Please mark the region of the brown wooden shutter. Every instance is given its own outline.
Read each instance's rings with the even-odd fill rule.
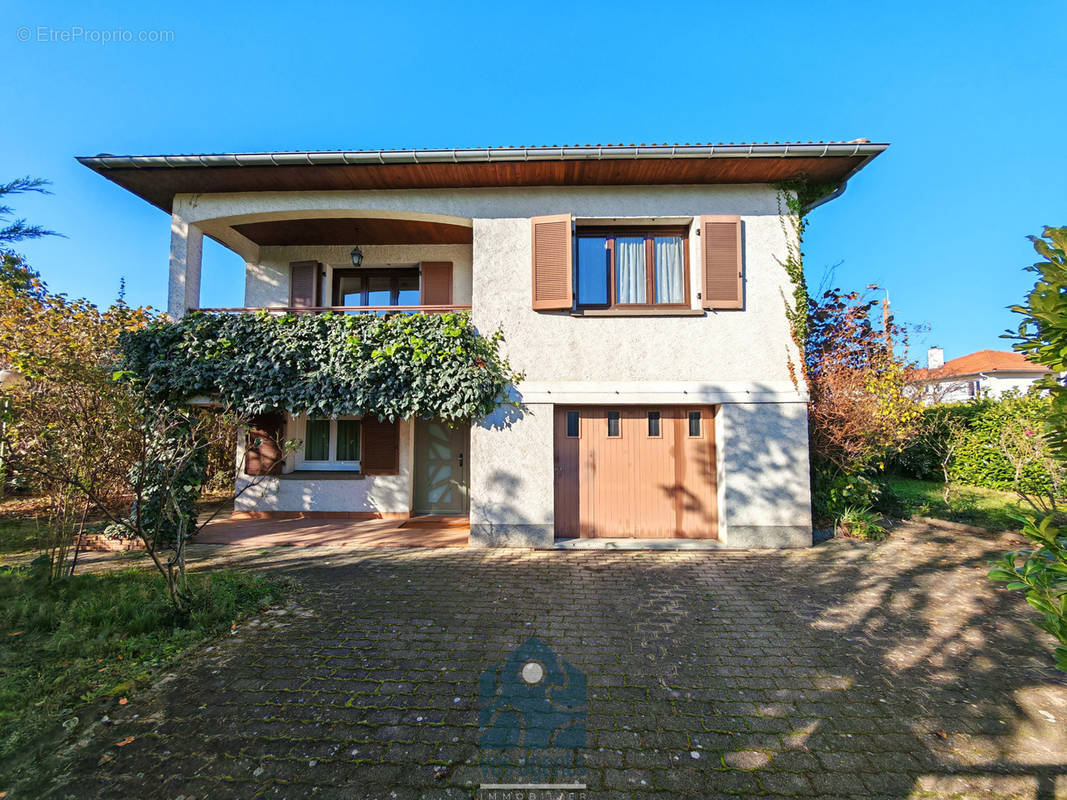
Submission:
[[[368,415],[362,419],[362,441],[361,470],[364,474],[385,475],[399,474],[399,422],[392,422],[387,419],[382,421],[375,415]]]
[[[316,261],[290,262],[290,307],[299,308],[315,307],[321,305],[320,278],[319,280],[320,264]]]
[[[741,221],[739,216],[701,216],[700,221],[701,230],[703,279],[702,284],[702,306],[708,309],[743,309]]]
[[[565,214],[532,218],[532,241],[533,257],[532,280],[532,308],[536,310],[569,309],[573,306],[572,287],[572,252],[571,215]]]
[[[250,421],[247,433],[244,470],[246,475],[276,475],[282,473],[284,462],[283,444],[285,436],[285,417],[279,411],[255,416]]]
[[[424,305],[451,305],[453,301],[453,266],[451,262],[421,262],[421,287],[420,302]]]

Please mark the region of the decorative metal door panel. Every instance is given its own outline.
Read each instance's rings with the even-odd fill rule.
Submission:
[[[414,493],[414,512],[420,514],[466,514],[469,508],[468,482],[469,468],[468,458],[470,434],[469,425],[462,425],[452,428],[438,420],[417,420],[415,424]]]

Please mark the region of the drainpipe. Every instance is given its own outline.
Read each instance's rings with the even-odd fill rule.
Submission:
[[[814,209],[839,197],[844,193],[847,187],[847,180],[842,182],[834,191],[826,195],[803,209],[802,210],[804,214],[810,213]]]

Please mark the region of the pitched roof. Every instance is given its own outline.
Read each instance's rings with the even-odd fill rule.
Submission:
[[[912,380],[933,380],[981,373],[986,374],[1001,372],[1023,372],[1041,374],[1049,372],[1048,368],[1030,361],[1021,353],[990,350],[983,350],[948,361],[939,369],[917,369],[912,372]]]
[[[639,185],[772,183],[801,178],[820,183],[841,184],[889,146],[863,139],[849,141],[730,144],[624,144],[446,149],[311,151],[134,156],[101,155],[77,158],[80,163],[169,213],[175,194],[225,192],[601,185]]]

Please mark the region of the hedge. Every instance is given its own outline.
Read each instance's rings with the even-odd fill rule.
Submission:
[[[961,483],[998,490],[1010,491],[1015,489],[1015,470],[1001,449],[1001,433],[1007,423],[1022,422],[1037,431],[1042,430],[1050,408],[1050,398],[1033,395],[1021,396],[1009,395],[997,400],[977,399],[964,403],[940,406],[940,410],[962,420],[965,426],[965,434],[949,465],[949,479]],[[924,480],[942,480],[941,464],[929,439],[919,438],[893,459],[890,469],[899,474]],[[1051,475],[1040,465],[1032,462],[1024,468],[1018,488],[1028,492],[1047,492],[1051,487]],[[934,409],[926,409],[926,416],[935,413]]]

